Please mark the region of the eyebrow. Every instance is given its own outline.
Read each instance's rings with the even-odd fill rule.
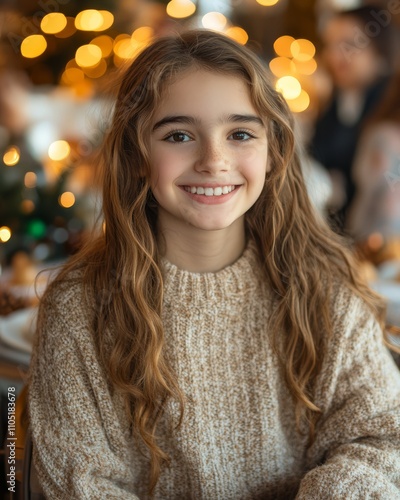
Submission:
[[[196,125],[200,124],[200,120],[195,117],[183,115],[171,115],[165,117],[157,122],[156,123],[153,128],[153,132],[154,131],[166,125],[174,123],[182,123],[192,125]],[[218,122],[225,123],[239,123],[254,123],[260,125],[264,127],[264,123],[258,116],[249,114],[241,115],[243,114],[232,114],[223,118]]]

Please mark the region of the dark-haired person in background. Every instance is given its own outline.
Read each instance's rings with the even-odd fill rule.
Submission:
[[[384,19],[381,8],[370,6],[339,12],[331,16],[324,27],[322,35],[324,61],[333,81],[334,91],[329,104],[316,121],[314,135],[310,147],[311,155],[329,170],[331,175],[336,196],[330,209],[330,214],[336,230],[342,231],[347,217],[347,212],[355,193],[355,186],[352,179],[351,169],[362,125],[364,121],[375,107],[386,86],[391,67],[389,50],[393,34],[389,24],[390,18],[389,12]]]

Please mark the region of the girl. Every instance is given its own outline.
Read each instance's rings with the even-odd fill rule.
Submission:
[[[349,255],[339,240],[315,214],[308,200],[293,140],[293,120],[283,99],[273,90],[263,65],[250,51],[221,34],[199,30],[157,40],[140,54],[124,74],[103,151],[104,174],[103,185],[105,231],[69,262],[49,288],[41,304],[38,331],[31,367],[29,409],[36,469],[46,496],[59,499],[244,499],[267,498],[393,498],[399,495],[400,428],[399,413],[400,375],[382,340],[383,306],[357,278]]]

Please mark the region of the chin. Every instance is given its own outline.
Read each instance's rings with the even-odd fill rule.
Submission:
[[[189,224],[194,227],[201,230],[208,231],[218,231],[226,229],[231,226],[234,221],[232,220],[226,221],[217,221],[213,220],[213,221],[209,220],[211,221],[190,221]]]

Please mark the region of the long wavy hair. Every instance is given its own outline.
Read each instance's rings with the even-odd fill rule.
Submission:
[[[252,52],[224,35],[205,30],[191,30],[182,34],[160,38],[139,54],[123,75],[115,105],[113,118],[102,147],[103,229],[97,237],[91,239],[81,251],[70,259],[49,289],[68,278],[71,271],[79,267],[87,295],[96,308],[92,332],[101,362],[113,387],[122,393],[133,431],[150,461],[149,492],[153,493],[164,463],[169,459],[157,443],[156,430],[167,401],[172,398],[179,403],[180,413],[179,426],[183,417],[185,397],[166,356],[162,316],[163,294],[163,278],[160,265],[161,254],[157,244],[157,205],[150,188],[149,136],[153,116],[167,88],[182,72],[192,68],[200,68],[221,74],[240,78],[247,84],[253,105],[266,124],[271,170],[268,174],[260,197],[245,216],[247,234],[255,241],[263,270],[276,299],[272,322],[281,340],[276,345],[289,390],[295,401],[297,426],[306,421],[311,439],[320,412],[313,402],[312,389],[324,359],[324,342],[332,331],[330,302],[335,284],[339,279],[368,303],[383,326],[384,308],[379,299],[358,278],[351,255],[344,243],[316,213],[308,198],[295,145],[292,116],[283,98],[273,88],[266,68]],[[107,329],[112,329],[112,336],[107,336]]]

